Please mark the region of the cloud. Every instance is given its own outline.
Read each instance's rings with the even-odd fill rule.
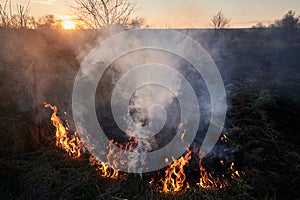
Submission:
[[[50,5],[54,3],[54,2],[58,0],[33,0],[31,1],[32,3],[43,4]]]

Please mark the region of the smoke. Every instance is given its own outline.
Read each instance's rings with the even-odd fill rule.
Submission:
[[[143,73],[143,70],[137,71],[133,69],[148,63],[147,69],[151,69],[151,65],[159,64],[163,66],[169,66],[184,75],[195,88],[200,79],[188,63],[178,56],[164,51],[149,49],[145,49],[120,56],[104,73],[99,82],[96,94],[96,108],[99,121],[106,133],[108,138],[123,141],[128,136],[140,138],[136,152],[145,152],[140,154],[138,158],[132,158],[133,167],[137,167],[137,172],[145,159],[146,152],[157,150],[166,145],[174,136],[181,122],[180,115],[180,106],[177,99],[181,92],[181,76],[167,76],[150,70],[148,74]],[[71,33],[48,30],[29,31],[25,30],[11,30],[1,29],[1,44],[0,61],[6,65],[9,70],[6,71],[8,81],[3,81],[7,84],[5,93],[9,96],[14,96],[13,101],[7,101],[16,108],[16,112],[23,114],[36,123],[39,123],[49,118],[49,112],[42,106],[46,102],[57,105],[61,113],[67,111],[67,116],[62,115],[63,119],[72,115],[71,100],[74,81],[80,65],[95,46],[111,36],[123,30],[115,28],[99,32],[80,31]],[[155,75],[157,79],[168,79],[175,91],[168,90],[160,85],[149,83],[129,94],[125,90],[117,97],[122,100],[129,95],[127,111],[126,126],[120,129],[116,123],[110,108],[112,94],[120,79],[131,71],[135,71],[131,79],[135,81],[151,80]],[[120,40],[112,47],[121,48],[140,44],[138,39],[132,38],[132,40],[124,41]],[[205,95],[201,95],[201,90],[197,88],[199,100],[202,104],[206,104]],[[99,56],[95,51],[90,63]],[[112,55],[115,49],[110,49]],[[70,124],[74,127],[71,119]],[[127,84],[121,87],[126,88]],[[127,130],[131,130],[130,135]]]
[[[104,72],[98,84],[96,95],[96,108],[98,120],[106,135],[109,139],[113,139],[119,143],[128,141],[126,138],[138,138],[138,144],[129,158],[129,171],[137,173],[141,173],[147,158],[147,153],[160,148],[166,144],[176,133],[180,117],[180,109],[177,104],[176,111],[172,104],[176,103],[176,98],[180,91],[181,81],[179,76],[169,77],[169,82],[176,91],[171,91],[158,84],[151,82],[154,76],[157,80],[166,79],[165,74],[160,74],[154,69],[157,64],[169,66],[180,69],[180,59],[170,53],[151,49],[142,49],[144,50],[135,51],[125,55],[122,55],[109,66]],[[107,57],[112,57],[114,54],[114,48],[118,48],[129,47],[133,45],[139,46],[139,40],[135,38],[127,41],[121,40],[113,44],[109,52],[105,52]],[[98,59],[99,52],[93,50],[89,56],[84,62],[85,67],[91,65]],[[124,112],[115,116],[111,110],[111,107],[116,107]],[[82,72],[87,75],[93,75],[92,68],[87,68]],[[130,91],[131,86],[138,83],[142,85]],[[97,63],[95,67],[106,67],[101,63]],[[168,140],[161,140],[166,137]],[[119,107],[124,104],[122,108]]]
[[[140,138],[136,152],[145,152],[137,158],[132,158],[132,167],[136,166],[139,171],[145,159],[146,152],[152,152],[164,147],[175,135],[181,121],[180,116],[180,107],[178,99],[182,93],[182,78],[178,75],[173,76],[158,73],[154,69],[157,63],[163,67],[168,66],[177,71],[189,81],[196,93],[201,111],[201,119],[199,129],[199,134],[195,140],[200,144],[204,136],[210,116],[210,99],[204,81],[190,63],[176,55],[159,50],[143,49],[143,50],[131,52],[126,55],[122,55],[109,66],[99,81],[96,94],[96,108],[98,120],[108,138],[122,142],[126,141],[127,136],[138,137]],[[80,31],[72,33],[54,31],[22,31],[1,29],[1,44],[0,61],[7,66],[6,74],[9,81],[5,81],[7,90],[3,92],[9,96],[14,96],[13,101],[6,101],[17,107],[16,113],[22,113],[38,123],[49,118],[49,112],[43,108],[43,103],[47,102],[58,106],[59,110],[67,112],[70,117],[72,113],[71,100],[74,81],[79,68],[84,61],[88,64],[103,65],[103,63],[93,63],[100,55],[96,52],[92,52],[90,60],[84,60],[93,48],[106,39],[122,30],[117,27],[100,32]],[[126,122],[126,126],[120,128],[115,121],[111,108],[111,98],[116,87],[126,88],[130,82],[141,82],[149,79],[149,83],[142,87],[138,88],[133,92],[124,90],[117,96],[120,101],[127,100],[126,118],[122,120]],[[117,49],[139,45],[139,41],[136,37],[126,41],[119,39],[106,54],[111,57]],[[208,48],[210,44],[206,38],[206,31],[185,31],[185,34],[189,35]],[[153,77],[157,79],[166,79],[175,91],[171,91],[161,86],[150,82]],[[121,78],[132,73],[129,80],[120,85]],[[215,52],[211,46],[210,52]],[[147,67],[142,65],[149,64]]]
[[[95,105],[98,121],[104,133],[109,140],[113,140],[119,143],[126,143],[130,137],[138,138],[138,144],[133,153],[129,157],[129,171],[139,173],[143,171],[144,162],[147,162],[147,153],[156,151],[164,147],[170,143],[177,134],[179,125],[185,121],[184,125],[191,127],[190,130],[194,130],[198,132],[195,140],[196,145],[200,147],[210,122],[211,99],[205,82],[199,73],[192,64],[178,55],[158,49],[142,49],[128,52],[126,49],[135,49],[136,46],[143,46],[141,41],[137,38],[133,36],[125,39],[117,35],[113,35],[114,39],[109,48],[105,43],[101,43],[89,53],[82,63],[83,68],[81,72],[86,82],[90,82],[94,84],[95,80],[99,80],[96,92]],[[200,115],[199,111],[193,107],[193,97],[188,95],[194,93],[196,94],[197,108],[200,104],[201,117],[200,122],[192,118],[187,117]],[[198,55],[197,50],[192,47],[181,46],[181,47],[188,48],[189,56],[195,58],[202,57],[205,55]],[[157,43],[162,43],[166,42],[157,35],[152,35]],[[215,114],[221,113],[222,109],[215,107]],[[128,54],[114,56],[123,50]],[[96,70],[100,68],[101,74],[100,81]],[[90,92],[86,91],[81,96],[85,96],[89,97]],[[184,41],[178,40],[175,46],[181,45]],[[185,92],[189,90],[188,84],[190,84],[192,92]],[[84,90],[88,90],[83,86],[78,86]],[[172,151],[170,148],[168,153],[172,155]],[[102,35],[99,41],[106,37]],[[106,46],[105,52],[101,47]],[[78,108],[78,110],[85,110],[85,108]],[[186,135],[192,134],[188,130]],[[196,128],[192,127],[196,122]],[[81,105],[76,103],[76,107]],[[181,131],[186,131],[184,127]]]

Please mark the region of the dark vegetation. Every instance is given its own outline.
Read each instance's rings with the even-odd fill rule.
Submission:
[[[132,18],[132,14],[136,9],[136,4],[131,2],[127,0],[105,0],[100,1],[90,0],[75,0],[75,5],[70,8],[73,12],[76,19],[76,28],[79,29],[87,28],[88,29],[98,29],[115,25],[130,29],[135,28],[142,28],[145,24],[145,19],[140,17],[136,17]],[[2,2],[0,2],[0,27],[8,28],[21,29],[63,29],[62,24],[63,20],[57,18],[52,14],[48,14],[40,17],[32,16],[30,13],[30,7],[31,1],[29,0],[24,5],[20,4],[15,4],[10,0],[5,0]]]
[[[84,56],[98,40],[94,31],[28,30],[0,29],[0,68],[1,72],[0,89],[0,120],[0,195],[1,199],[150,199],[295,199],[299,197],[299,156],[300,84],[300,30],[289,31],[281,28],[258,29],[227,29],[216,32],[208,30],[181,30],[202,44],[212,56],[222,74],[228,94],[229,105],[225,129],[228,134],[228,144],[236,149],[235,156],[236,165],[242,173],[240,179],[230,181],[230,187],[223,190],[200,190],[195,186],[188,190],[174,194],[162,194],[136,175],[129,174],[126,180],[121,179],[117,180],[107,179],[98,176],[94,168],[89,164],[87,155],[80,159],[71,159],[60,149],[55,147],[54,130],[50,121],[50,110],[43,108],[43,103],[48,102],[58,106],[60,117],[71,119],[71,96],[74,79]],[[66,111],[67,115],[62,114]]]

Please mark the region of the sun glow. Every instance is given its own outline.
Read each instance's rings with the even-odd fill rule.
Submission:
[[[69,29],[67,30],[74,29],[75,29],[76,25],[75,22],[74,22],[70,20],[63,20],[61,23],[61,24],[64,30],[65,29]]]

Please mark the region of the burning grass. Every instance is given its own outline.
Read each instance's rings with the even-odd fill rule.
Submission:
[[[61,119],[57,115],[57,107],[49,104],[45,104],[46,109],[47,108],[51,108],[53,110],[53,114],[51,116],[51,121],[55,128],[56,128],[55,132],[56,146],[60,147],[66,151],[70,156],[76,158],[80,158],[83,150],[84,150],[82,141],[79,138],[76,131],[72,133],[70,133],[70,126],[68,122],[69,121],[66,121],[66,125],[64,125]]]
[[[233,168],[237,168],[241,177],[232,178],[231,175],[238,176],[231,168],[231,162],[225,159],[216,161],[214,165],[203,159],[201,163],[205,171],[202,170],[203,177],[212,177],[221,181],[227,180],[225,189],[204,189],[199,185],[201,169],[197,160],[195,169],[190,167],[194,156],[192,151],[192,158],[183,168],[186,175],[182,191],[162,193],[163,184],[160,180],[164,179],[167,168],[153,174],[143,174],[142,180],[139,175],[127,174],[125,179],[119,178],[122,172],[118,173],[118,178],[106,178],[102,176],[96,165],[91,166],[89,152],[82,152],[79,158],[75,158],[63,149],[55,147],[56,140],[53,135],[55,129],[49,122],[47,109],[42,109],[41,104],[45,101],[53,102],[66,110],[69,101],[74,78],[80,65],[75,52],[75,44],[82,44],[87,51],[93,46],[90,37],[82,37],[86,33],[60,36],[53,31],[29,32],[0,29],[2,47],[0,52],[1,82],[1,125],[0,191],[0,199],[227,199],[295,199],[299,198],[299,128],[299,73],[296,73],[299,68],[299,33],[292,37],[279,36],[279,30],[226,30],[227,39],[222,44],[222,51],[213,54],[218,66],[224,73],[226,89],[230,103],[225,127],[229,134],[220,140],[239,148],[238,152],[233,154],[235,158]],[[214,41],[219,42],[218,38],[211,38],[214,34],[201,35],[199,31],[194,32],[204,41],[208,41],[207,47],[214,46]],[[25,104],[20,107],[20,98]],[[187,190],[186,182],[191,186]],[[277,44],[282,44],[280,49]]]
[[[191,158],[191,152],[188,148],[185,156],[180,158],[176,160],[173,157],[173,163],[169,165],[165,172],[165,177],[161,179],[162,185],[162,191],[166,193],[171,192],[177,192],[183,190],[184,188],[188,188],[190,187],[188,183],[187,181],[186,183],[186,175],[184,169],[184,167],[188,162]]]
[[[299,154],[295,151],[291,151],[291,146],[283,143],[286,141],[266,137],[260,129],[255,129],[245,125],[243,129],[239,128],[229,129],[229,135],[223,135],[220,140],[230,144],[234,142],[242,145],[238,157],[237,163],[229,163],[226,159],[214,162],[216,166],[210,164],[207,159],[199,160],[196,168],[191,167],[195,151],[191,147],[191,160],[187,155],[189,151],[181,158],[176,159],[166,168],[154,173],[143,174],[142,180],[138,175],[121,173],[116,174],[111,167],[103,174],[103,164],[91,158],[88,152],[82,152],[79,157],[75,158],[64,149],[55,147],[56,141],[52,136],[48,134],[48,144],[42,146],[35,151],[2,158],[0,168],[1,184],[0,191],[4,199],[17,199],[21,197],[28,199],[51,199],[59,197],[66,199],[86,198],[91,199],[204,199],[276,199],[279,193],[267,187],[276,188],[281,191],[287,191],[285,182],[290,182],[290,187],[297,185],[295,175],[299,171],[295,165],[299,159]],[[178,186],[174,172],[178,175],[182,168],[185,173],[177,179],[182,186],[180,190],[174,191]],[[57,129],[44,126],[42,133],[55,133]],[[175,187],[166,184],[169,192],[163,192],[164,182],[174,182]],[[287,199],[295,199],[296,191],[287,194]],[[241,159],[244,173],[238,170],[241,165]],[[271,134],[269,130],[270,126],[266,126],[266,132]],[[64,121],[60,120],[64,127],[68,125]],[[69,137],[73,132],[65,130]],[[166,181],[166,175],[174,179]],[[176,163],[186,163],[180,165],[176,167]],[[269,152],[267,158],[263,153]],[[180,162],[184,158],[189,161]],[[285,145],[283,149],[277,147]],[[256,131],[260,131],[258,136]],[[249,134],[239,134],[244,132]]]
[[[176,193],[183,190],[185,191],[189,189],[190,185],[187,179],[188,174],[185,169],[187,165],[192,158],[192,151],[188,147],[185,155],[177,159],[173,158],[173,162],[171,164],[167,159],[165,163],[169,164],[162,177],[157,180],[152,177],[149,183],[157,190],[164,193]],[[65,150],[70,157],[78,159],[82,157],[82,154],[85,150],[82,142],[75,131],[71,133],[68,121],[64,123],[57,114],[57,107],[49,104],[45,104],[45,108],[51,108],[53,111],[51,118],[52,123],[55,128],[56,147],[57,146]],[[113,179],[126,179],[127,174],[119,172],[119,170],[113,167],[108,163],[113,163],[113,166],[118,166],[118,162],[122,162],[122,157],[127,150],[132,150],[138,141],[136,140],[128,142],[125,146],[124,150],[117,154],[115,152],[115,145],[113,140],[111,140],[108,147],[107,162],[98,161],[95,157],[91,156],[89,158],[90,165],[94,167],[100,176]],[[197,184],[201,189],[223,189],[227,187],[228,183],[223,173],[221,179],[208,172],[202,165],[202,158],[199,162],[199,167],[197,170],[200,176],[199,181]],[[234,169],[234,163],[232,162],[229,169],[227,171],[227,177],[229,173],[232,180],[240,176],[238,171]],[[223,134],[221,141],[226,142],[226,136]],[[224,161],[221,160],[221,164],[224,165]]]

